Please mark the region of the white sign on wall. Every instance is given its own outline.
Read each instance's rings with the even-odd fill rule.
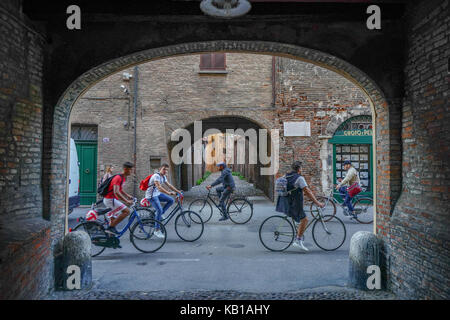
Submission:
[[[311,136],[310,123],[311,122],[284,122],[284,136]]]

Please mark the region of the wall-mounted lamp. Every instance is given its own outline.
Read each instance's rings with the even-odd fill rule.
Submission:
[[[122,74],[123,78],[121,78],[125,81],[128,81],[133,77],[132,74],[125,72]]]
[[[251,4],[246,0],[202,0],[200,5],[200,9],[206,14],[212,16],[222,18],[232,18],[241,16],[246,14],[251,8]]]

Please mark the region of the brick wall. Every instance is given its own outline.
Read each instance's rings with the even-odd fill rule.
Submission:
[[[403,186],[402,195],[388,224],[380,224],[388,249],[389,284],[391,289],[401,297],[415,298],[450,299],[450,240],[449,235],[450,221],[448,204],[450,191],[450,169],[447,162],[450,157],[450,137],[448,124],[450,120],[448,93],[449,76],[448,69],[450,47],[449,43],[450,35],[449,0],[444,1],[423,1],[417,6],[409,8],[407,19],[407,45],[405,73],[405,94],[402,118],[403,163]]]
[[[303,168],[302,172],[312,189],[318,192],[329,192],[333,182],[333,171],[331,157],[333,155],[332,146],[327,140],[332,137],[336,128],[344,121],[354,116],[361,115],[371,115],[368,99],[359,87],[340,75],[334,72],[315,65],[301,62],[291,59],[276,57],[276,97],[275,101],[276,109],[276,122],[280,127],[280,159],[280,175],[291,170],[290,166],[293,160],[299,160],[303,162]],[[284,137],[282,123],[286,121],[310,122],[311,136],[307,137]]]
[[[0,157],[0,270],[1,298],[37,298],[48,290],[51,277],[51,252],[49,244],[50,231],[49,224],[42,217],[41,165],[42,133],[42,88],[41,81],[43,65],[43,50],[45,43],[43,36],[35,32],[20,11],[21,2],[8,0],[0,2]]]

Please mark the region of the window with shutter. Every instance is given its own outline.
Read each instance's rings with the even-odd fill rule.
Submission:
[[[208,54],[201,54],[200,57],[200,70],[226,70],[226,58],[225,53],[210,53]]]

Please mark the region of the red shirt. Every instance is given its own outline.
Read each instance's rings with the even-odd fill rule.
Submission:
[[[115,195],[113,190],[114,186],[114,185],[118,185],[119,187],[120,192],[122,192],[122,186],[123,184],[126,180],[126,178],[119,175],[116,175],[111,181],[108,188],[108,192],[106,196],[103,198],[114,199],[118,199]],[[123,178],[123,182],[122,180]]]

